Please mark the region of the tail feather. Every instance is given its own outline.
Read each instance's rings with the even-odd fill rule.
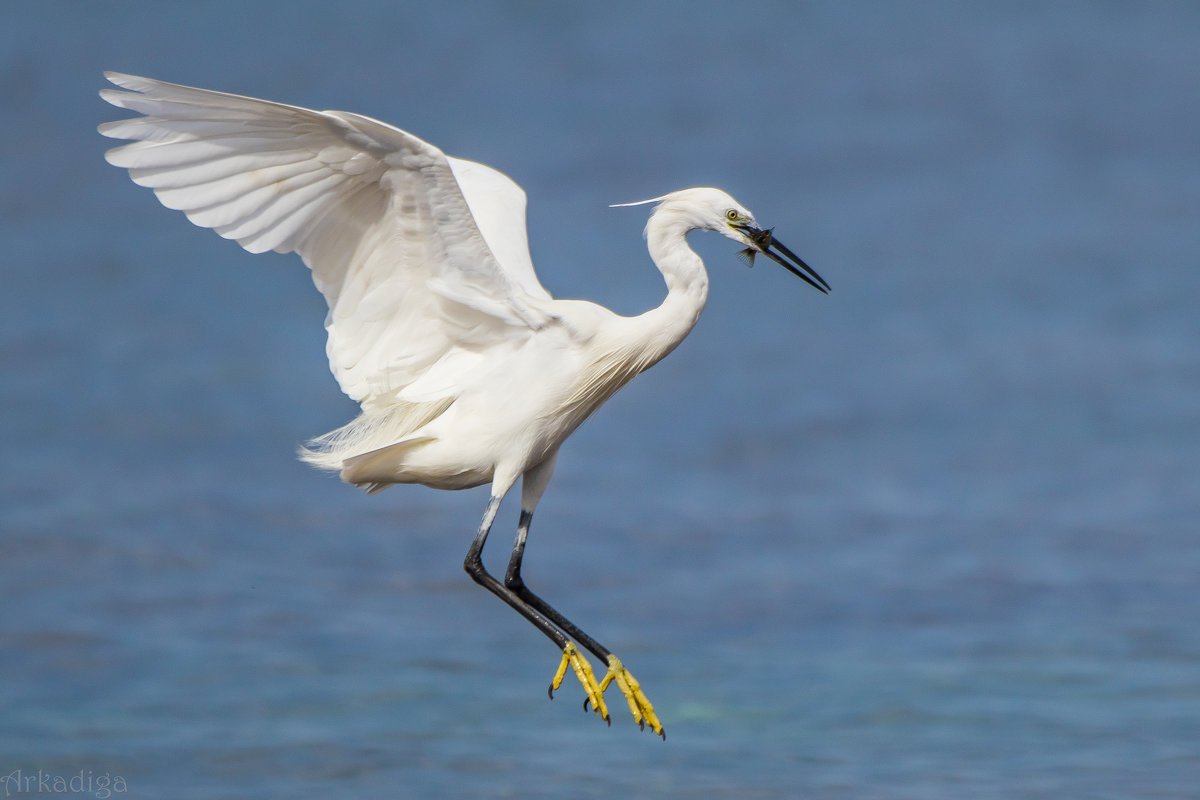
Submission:
[[[354,475],[364,476],[367,462],[378,465],[381,451],[397,446],[414,446],[428,441],[431,437],[412,436],[415,432],[442,414],[453,402],[453,398],[434,403],[407,403],[394,406],[383,412],[365,412],[346,425],[309,441],[299,449],[298,455],[301,460],[319,469],[341,472],[343,480],[361,487],[372,493],[381,490],[394,481],[376,473],[378,477],[354,479]],[[357,468],[351,466],[351,462],[359,464]]]
[[[435,440],[433,437],[415,437],[346,459],[343,463],[341,474],[342,480],[366,490],[368,494],[374,494],[397,482],[400,477],[399,468],[405,452]]]

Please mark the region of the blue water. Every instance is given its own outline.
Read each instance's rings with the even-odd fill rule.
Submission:
[[[907,798],[1197,798],[1200,784],[1200,12],[1194,4],[498,3],[43,3],[0,10],[0,235],[4,244],[0,301],[0,780],[8,796],[37,793],[31,775],[75,777],[123,779],[128,798],[424,797]],[[461,573],[461,561],[487,496],[404,487],[370,498],[294,461],[295,444],[352,416],[323,361],[322,301],[294,257],[251,256],[166,209],[104,161],[95,125],[120,114],[95,97],[104,68],[379,117],[511,174],[528,189],[534,257],[548,289],[638,313],[664,294],[639,240],[645,210],[605,208],[693,184],[727,187],[834,286],[825,298],[767,262],[747,272],[726,240],[693,237],[712,271],[711,303],[692,338],[602,409],[569,443],[533,526],[526,580],[624,658],[662,715],[668,742],[637,731],[616,702],[611,729],[582,711],[578,687],[544,697],[558,655],[540,635]],[[500,568],[516,518],[510,501],[486,556]]]

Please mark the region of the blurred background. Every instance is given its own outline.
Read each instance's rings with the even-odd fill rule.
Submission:
[[[1191,3],[774,3],[42,2],[0,9],[0,235],[4,244],[0,306],[0,775],[78,775],[122,777],[130,797],[399,797],[932,798],[1193,797],[1200,782],[1200,313],[1200,8]],[[525,579],[625,660],[657,707],[669,739],[638,733],[616,699],[611,730],[582,711],[578,686],[544,698],[559,655],[535,630],[468,579],[460,566],[488,494],[400,487],[371,498],[295,461],[296,444],[346,422],[357,410],[337,389],[324,358],[323,301],[295,256],[252,256],[167,209],[105,162],[96,124],[124,115],[96,97],[106,69],[379,118],[509,174],[527,189],[533,257],[548,290],[638,314],[665,293],[640,240],[647,210],[606,208],[696,184],[727,188],[834,286],[825,298],[765,260],[748,271],[721,237],[693,236],[713,279],[705,318],[676,353],[615,397],[566,444],[529,542]],[[484,557],[502,570],[518,510],[510,499]]]

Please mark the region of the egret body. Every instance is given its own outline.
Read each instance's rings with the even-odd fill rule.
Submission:
[[[709,282],[702,262],[685,240],[691,230],[712,230],[740,243],[749,259],[763,253],[823,292],[829,286],[728,194],[715,188],[691,188],[657,197],[646,229],[647,247],[668,288],[661,306],[629,318],[587,301],[555,299],[539,284],[530,258],[525,228],[525,194],[514,181],[487,166],[452,157],[409,133],[355,113],[315,110],[108,72],[105,77],[126,91],[105,89],[103,99],[144,116],[100,125],[101,134],[133,142],[108,151],[106,159],[155,192],[162,203],[252,252],[297,252],[327,301],[327,353],[338,384],[362,409],[356,420],[309,443],[301,458],[373,493],[394,484],[416,483],[440,489],[462,489],[491,483],[491,496],[464,563],[469,575],[528,619],[563,651],[551,695],[570,667],[582,683],[590,708],[608,720],[604,692],[615,681],[637,721],[663,735],[663,728],[636,680],[614,655],[528,589],[519,573],[532,515],[551,477],[560,445],[589,415],[628,381],[669,354],[693,328],[705,304]],[[516,539],[503,582],[492,576],[482,564],[482,551],[502,499],[521,478],[521,510]],[[606,674],[598,681],[576,642],[605,662]]]

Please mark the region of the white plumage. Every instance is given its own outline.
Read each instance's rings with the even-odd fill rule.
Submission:
[[[124,90],[102,90],[105,101],[143,116],[100,125],[103,135],[133,141],[108,151],[106,158],[164,203],[252,252],[297,252],[327,301],[327,352],[334,377],[363,410],[356,421],[312,441],[301,457],[318,467],[341,471],[343,479],[372,491],[400,482],[453,490],[492,482],[492,499],[466,565],[474,577],[536,624],[570,656],[567,634],[610,662],[610,675],[616,658],[524,588],[518,568],[530,517],[551,475],[559,444],[618,388],[669,353],[692,330],[707,297],[707,274],[684,236],[696,228],[714,230],[778,262],[824,292],[829,287],[727,194],[717,189],[689,189],[660,197],[646,229],[647,246],[669,289],[662,306],[635,317],[623,317],[588,301],[552,299],[535,276],[525,231],[525,194],[513,180],[485,165],[451,157],[409,133],[365,116],[337,111],[320,111],[108,72],[105,77]],[[486,574],[478,557],[500,500],[520,476],[525,476],[518,543],[504,587]],[[604,701],[589,690],[590,703],[600,711]],[[646,718],[661,733],[648,702]]]

